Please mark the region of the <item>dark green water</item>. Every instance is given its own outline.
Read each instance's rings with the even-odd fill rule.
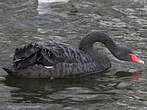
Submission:
[[[55,2],[55,0],[40,0],[39,2],[36,0],[1,0],[0,3],[0,66],[7,64],[11,61],[15,48],[27,43],[37,41],[51,41],[64,42],[72,45],[77,48],[81,38],[91,31],[98,30],[106,33],[112,37],[118,44],[125,45],[131,48],[141,59],[145,61],[144,65],[118,61],[110,53],[102,44],[97,43],[95,46],[100,52],[104,52],[109,56],[112,61],[113,66],[109,71],[91,76],[83,77],[85,78],[65,79],[51,80],[18,79],[6,78],[7,73],[0,69],[0,109],[3,110],[147,110],[147,59],[147,0],[72,0],[68,1],[60,0],[63,2]]]

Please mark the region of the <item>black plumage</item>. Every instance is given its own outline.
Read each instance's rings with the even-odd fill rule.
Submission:
[[[43,42],[31,43],[16,49],[15,52],[13,60],[13,64],[3,67],[4,70],[8,72],[8,74],[15,77],[32,78],[61,78],[65,77],[78,76],[96,73],[104,71],[110,68],[111,64],[107,56],[101,53],[99,53],[93,48],[93,44],[96,42],[100,42],[104,44],[110,51],[111,53],[119,59],[119,58],[123,60],[130,61],[131,61],[131,59],[128,53],[132,53],[131,50],[123,47],[121,47],[115,44],[111,38],[105,34],[101,32],[92,32],[84,37],[80,42],[79,47],[79,49],[74,48],[67,44],[62,43],[50,42]],[[121,56],[121,53],[125,53],[125,55]]]

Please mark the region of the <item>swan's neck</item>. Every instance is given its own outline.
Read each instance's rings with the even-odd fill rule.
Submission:
[[[96,42],[100,42],[104,44],[110,51],[115,57],[115,52],[113,51],[116,51],[118,47],[117,46],[110,37],[105,34],[101,32],[93,32],[89,34],[81,40],[79,47],[80,50],[86,51],[93,48],[93,44]]]

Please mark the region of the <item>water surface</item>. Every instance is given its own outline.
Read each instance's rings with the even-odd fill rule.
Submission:
[[[133,49],[135,54],[145,61],[145,65],[119,61],[113,56],[110,53],[102,44],[98,43],[94,46],[101,52],[105,52],[109,56],[112,61],[113,66],[109,71],[90,76],[82,77],[84,78],[62,79],[53,80],[41,79],[18,79],[6,77],[7,73],[0,69],[0,109],[7,110],[56,110],[119,110],[147,110],[147,68],[146,64],[147,52],[147,4],[147,0],[74,0],[38,0],[4,0],[0,2],[0,66],[7,64],[11,61],[15,48],[27,43],[39,41],[54,41],[67,43],[72,45],[77,48],[80,40],[83,36],[92,31],[98,30],[106,33],[112,37],[118,44],[125,45]]]

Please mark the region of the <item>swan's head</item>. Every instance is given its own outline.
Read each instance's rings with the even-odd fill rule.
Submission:
[[[115,56],[120,60],[129,61],[138,63],[143,64],[144,64],[144,61],[140,60],[132,51],[132,50],[126,47],[118,47],[118,48],[115,52]]]

